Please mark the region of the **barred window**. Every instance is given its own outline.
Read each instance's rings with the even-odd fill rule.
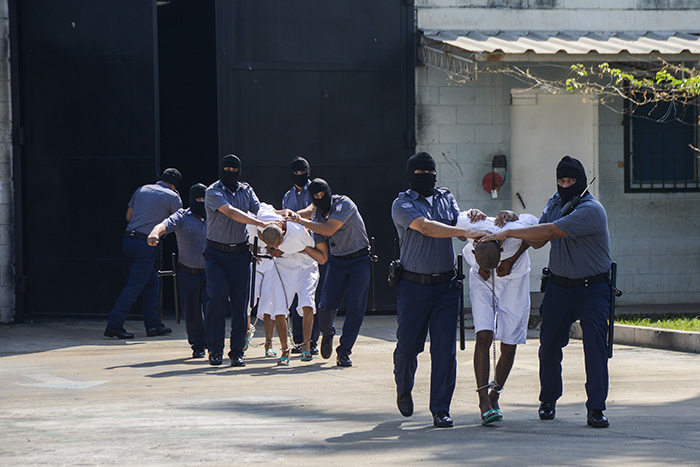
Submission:
[[[633,108],[626,102],[625,122],[625,192],[681,191],[700,191],[698,172],[698,109],[697,105],[686,105],[675,102],[663,102],[646,104]]]

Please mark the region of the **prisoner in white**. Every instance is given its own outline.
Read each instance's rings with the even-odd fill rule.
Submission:
[[[526,343],[530,306],[529,280],[530,260],[526,250],[513,265],[509,275],[501,277],[497,276],[495,270],[491,272],[491,277],[486,281],[478,274],[479,268],[473,252],[474,244],[471,240],[463,249],[463,256],[471,266],[469,274],[470,298],[475,329],[475,333],[484,330],[493,332],[495,319],[493,301],[495,295],[495,311],[497,318],[495,333],[495,338],[505,344],[514,345]],[[470,227],[476,229],[494,232],[538,224],[538,218],[529,214],[521,214],[518,221],[507,222],[501,229],[494,224],[495,218],[490,217],[472,224],[465,212],[460,213],[456,227],[465,228]],[[509,238],[502,243],[501,261],[512,257],[520,248],[522,240]],[[495,286],[495,294],[492,291],[492,282]]]
[[[310,307],[316,314],[315,294],[319,279],[318,264],[309,255],[303,252],[307,246],[314,247],[315,243],[312,237],[304,227],[288,220],[282,243],[277,247],[284,255],[270,260],[264,258],[258,268],[262,270],[259,275],[260,285],[256,284],[256,295],[263,297],[258,306],[258,316],[262,317],[265,313],[271,316],[286,315],[295,294],[298,295],[298,305],[296,310],[299,316],[303,316],[303,307]],[[260,220],[268,221],[281,219],[271,206],[263,203],[258,214]],[[258,235],[257,228],[254,235]],[[261,290],[262,294],[257,293]]]

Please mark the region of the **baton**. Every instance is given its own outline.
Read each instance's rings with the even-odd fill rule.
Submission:
[[[463,297],[463,281],[464,277],[463,270],[463,259],[462,255],[458,255],[457,260],[457,280],[456,285],[459,290],[458,302],[459,310],[459,322],[460,344],[460,349],[465,351],[465,331]]]
[[[252,264],[251,285],[250,292],[250,308],[252,309],[255,305],[255,281],[256,275],[257,259],[260,258],[272,259],[272,256],[268,255],[262,255],[258,253],[258,238],[256,235],[253,242],[253,250],[251,258]]]
[[[611,264],[610,277],[610,306],[608,320],[609,325],[607,347],[608,358],[612,358],[613,354],[614,323],[615,311],[615,299],[622,295],[622,291],[616,288],[617,263],[613,261]]]
[[[257,263],[258,241],[258,236],[254,237],[253,249],[253,253],[251,257],[252,264],[252,268],[250,294],[250,308],[252,309],[255,304],[255,287],[256,269]]]
[[[371,236],[370,241],[370,247],[369,254],[371,262],[370,266],[370,276],[371,298],[371,311],[376,311],[375,288],[375,283],[374,279],[375,271],[374,263],[378,262],[378,256],[374,254],[375,248],[375,238]]]
[[[179,305],[178,284],[176,268],[176,254],[173,252],[171,256],[172,260],[173,279],[174,301],[175,310],[176,318],[176,324],[180,324],[180,310]]]
[[[180,315],[178,299],[177,281],[176,260],[176,255],[173,251],[172,256],[172,270],[158,270],[157,274],[159,278],[168,277],[173,277],[174,301],[175,310],[176,318],[176,323],[179,324],[180,322]],[[160,297],[161,317],[162,321],[162,281],[161,279]]]

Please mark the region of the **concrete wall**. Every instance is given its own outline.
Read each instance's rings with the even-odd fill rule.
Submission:
[[[0,323],[12,322],[14,316],[15,298],[14,253],[13,196],[12,169],[12,132],[9,50],[9,29],[8,6],[7,0],[0,0]]]
[[[700,302],[700,281],[696,280],[700,271],[700,193],[624,193],[624,168],[620,166],[624,159],[622,101],[615,101],[599,107],[599,177],[597,182],[599,198],[608,212],[612,255],[618,263],[618,284],[625,293],[619,300],[620,305],[645,304],[679,304]],[[450,79],[445,72],[419,66],[416,70],[417,97],[416,122],[418,149],[430,152],[438,163],[438,183],[451,189],[456,196],[461,209],[477,207],[491,215],[502,209],[511,209],[509,177],[496,200],[481,188],[481,178],[492,169],[490,159],[494,153],[510,156],[510,88],[523,88],[523,83],[501,74],[481,71],[476,82],[460,82]],[[554,77],[559,69],[529,64],[532,71]],[[553,166],[551,173],[531,182],[550,184],[553,194],[555,189],[554,170]],[[537,216],[541,210],[540,206],[528,210]],[[463,243],[455,241],[455,247],[461,249]]]
[[[700,0],[416,0],[418,28],[426,30],[546,30],[555,31],[566,30],[589,31],[698,31],[697,15],[688,14],[688,10],[700,9]]]

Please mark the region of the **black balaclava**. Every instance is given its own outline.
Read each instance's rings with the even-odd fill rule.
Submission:
[[[200,183],[198,183],[191,186],[189,192],[189,205],[192,212],[202,218],[206,220],[206,211],[204,206],[204,202],[196,201],[197,198],[204,197],[207,187]]]
[[[304,187],[309,179],[310,173],[310,166],[307,160],[302,157],[297,157],[291,161],[290,166],[291,177],[294,184],[299,187]],[[306,171],[306,173],[300,175],[296,175],[293,173],[298,171]]]
[[[424,197],[429,197],[433,195],[436,182],[436,174],[422,173],[417,174],[413,172],[418,169],[432,171],[436,170],[436,165],[434,160],[427,152],[421,152],[410,157],[407,162],[407,176],[409,183],[409,187]]]
[[[166,168],[163,172],[159,179],[161,181],[174,185],[176,189],[181,182],[182,178],[181,173],[175,168]]]
[[[311,181],[308,188],[309,196],[314,205],[322,215],[330,211],[331,205],[331,197],[332,195],[331,188],[325,180],[318,178],[316,178]],[[317,199],[313,196],[320,192],[325,193],[321,199]]]
[[[576,183],[566,188],[561,187],[557,183],[557,190],[562,200],[562,203],[565,203],[575,196],[581,194],[587,186],[587,180],[584,168],[580,161],[567,155],[563,157],[557,166],[556,171],[557,180],[566,177],[576,179]]]
[[[229,190],[234,191],[237,189],[241,172],[242,164],[239,158],[232,154],[230,154],[223,157],[220,164],[219,177],[222,182]],[[225,171],[224,167],[232,167],[238,169],[237,171]]]

